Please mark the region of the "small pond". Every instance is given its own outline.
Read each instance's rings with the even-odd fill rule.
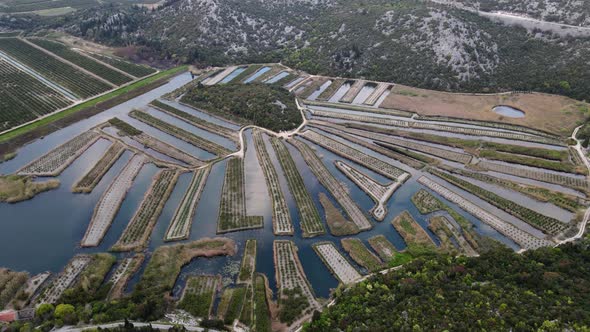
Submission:
[[[503,105],[498,105],[500,106],[496,106],[491,110],[494,112],[503,116],[514,118],[521,118],[525,117],[525,113],[522,111],[518,109],[509,106]]]

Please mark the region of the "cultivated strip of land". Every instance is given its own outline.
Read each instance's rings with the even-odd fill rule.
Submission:
[[[110,226],[135,178],[146,161],[145,155],[135,154],[105,192],[102,196],[95,209],[89,226],[81,243],[81,247],[91,247],[98,246]]]
[[[295,146],[301,153],[306,162],[316,177],[324,187],[329,190],[332,195],[338,202],[348,215],[353,222],[357,225],[360,230],[364,231],[372,228],[371,224],[362,211],[350,196],[346,187],[332,175],[322,162],[312,150],[309,146],[302,142],[294,139],[288,141]]]
[[[96,164],[73,186],[72,191],[75,192],[79,192],[90,193],[103,177],[125,151],[125,146],[119,142],[114,142],[107,150]]]
[[[173,169],[166,169],[159,172],[155,175],[149,190],[145,195],[141,203],[122,235],[111,250],[120,251],[141,250],[145,247],[152,231],[165,205],[177,182],[180,172]]]
[[[246,211],[245,183],[243,159],[234,157],[228,160],[225,175],[222,193],[220,203],[217,232],[222,233],[263,227],[263,216],[247,216]]]
[[[348,261],[338,250],[332,242],[320,242],[312,245],[313,248],[318,255],[336,278],[341,282],[345,284],[349,284],[361,278],[361,275]]]
[[[211,169],[210,165],[194,171],[191,182],[184,195],[183,198],[174,215],[167,230],[164,240],[167,241],[172,241],[186,239],[189,237],[192,222],[200,197],[208,178]]]
[[[325,233],[325,231],[321,218],[310,194],[306,188],[303,179],[296,166],[287,148],[282,141],[275,137],[270,137],[270,141],[285,175],[289,189],[295,201],[300,217],[300,225],[303,233],[302,237],[311,237]]]
[[[293,235],[294,231],[289,209],[286,202],[281,189],[277,173],[271,161],[262,136],[262,131],[258,129],[253,129],[253,137],[257,158],[263,171],[270,197],[272,202],[273,220],[273,230],[275,235]]]

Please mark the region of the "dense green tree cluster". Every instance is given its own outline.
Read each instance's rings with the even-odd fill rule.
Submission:
[[[212,114],[243,124],[252,124],[275,131],[284,131],[296,128],[302,121],[301,115],[294,101],[294,97],[281,87],[262,83],[254,83],[250,84],[228,84],[209,86],[199,85],[186,92],[181,101]]]
[[[559,331],[568,329],[587,332],[590,325],[590,278],[590,241],[586,240],[578,244],[568,244],[555,248],[545,248],[518,254],[506,248],[497,248],[477,257],[453,257],[442,255],[431,258],[419,258],[405,265],[402,269],[384,274],[379,274],[348,289],[337,291],[337,303],[315,317],[313,322],[306,327],[306,331],[463,331],[468,330],[507,331]]]

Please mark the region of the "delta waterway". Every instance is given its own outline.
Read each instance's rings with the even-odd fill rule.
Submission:
[[[15,204],[0,204],[0,267],[27,271],[33,274],[45,271],[59,272],[75,254],[105,252],[116,242],[139,205],[157,170],[153,164],[146,164],[137,176],[108,232],[98,248],[80,249],[79,244],[88,226],[95,206],[103,193],[132,155],[127,151],[114,165],[90,194],[75,194],[71,192],[72,185],[98,160],[109,145],[108,141],[100,139],[58,177],[61,182],[60,188],[40,194],[31,200]],[[312,243],[326,240],[334,242],[343,253],[339,238],[328,235],[302,239],[297,209],[270,143],[265,136],[268,153],[279,174],[279,180],[294,222],[295,236],[274,236],[272,230],[272,212],[262,171],[257,161],[250,130],[245,131],[247,147],[245,158],[247,205],[248,215],[264,215],[264,228],[222,235],[235,240],[239,248],[236,256],[194,260],[183,268],[174,290],[177,295],[189,274],[223,274],[227,281],[240,262],[246,240],[252,238],[258,239],[257,271],[266,274],[276,295],[276,284],[273,260],[273,239],[292,239],[299,248],[298,254],[306,274],[317,296],[328,297],[331,289],[336,287],[338,283],[311,248]],[[185,73],[174,78],[167,84],[106,111],[51,134],[22,148],[15,159],[0,164],[0,174],[9,174],[73,137],[115,116],[158,138],[200,158],[208,159],[214,156],[127,116],[128,112],[135,108],[148,109],[149,102],[189,82],[191,76]],[[383,223],[372,219],[374,229],[355,236],[366,242],[369,237],[383,233],[400,251],[406,246],[400,236],[388,221],[407,209],[434,239],[435,237],[427,228],[427,216],[421,215],[409,199],[422,187],[417,181],[419,174],[415,174],[392,196],[387,205],[388,213]],[[217,217],[226,161],[220,161],[213,166],[195,215],[189,241],[216,235]],[[163,238],[169,223],[191,179],[192,173],[183,173],[180,178],[153,231],[147,255],[159,246],[164,245]],[[348,187],[353,198],[366,213],[374,206],[374,202],[336,168],[332,162],[343,158],[310,143],[317,151],[332,174]],[[287,145],[322,216],[324,212],[319,201],[319,192],[329,193],[319,184],[299,153],[293,146]],[[235,144],[227,139],[198,129],[184,122],[150,108],[149,113],[173,124],[207,138],[231,149],[236,149]],[[440,199],[451,206],[474,223],[478,232],[495,238],[514,248],[515,244],[462,210],[435,194]],[[237,130],[236,126],[186,107],[182,110]],[[348,162],[380,182],[386,183],[387,179],[356,164]],[[356,145],[360,150],[397,165],[398,163]],[[143,271],[143,266],[128,287],[132,289]]]

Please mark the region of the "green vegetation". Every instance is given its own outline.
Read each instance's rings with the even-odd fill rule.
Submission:
[[[356,263],[365,268],[369,271],[373,272],[381,269],[383,265],[380,259],[376,256],[365,246],[361,240],[354,238],[347,238],[341,240],[341,244],[344,249],[351,257]]]
[[[428,246],[434,246],[434,243],[427,233],[422,228],[413,218],[408,211],[403,211],[400,215],[396,216],[391,222],[392,225],[396,230],[402,236],[404,240],[407,245],[415,245],[413,244]]]
[[[360,233],[360,230],[356,224],[346,218],[339,209],[337,209],[328,197],[323,193],[319,193],[319,199],[321,204],[324,209],[325,213],[326,221],[331,234],[335,236],[339,236],[352,235]]]
[[[199,276],[191,276],[187,281],[182,298],[178,305],[178,307],[187,311],[196,317],[208,318],[210,314],[212,305],[218,288],[221,281],[221,276],[209,276],[201,275]]]
[[[490,191],[484,189],[476,185],[447,173],[433,169],[429,169],[428,171],[433,174],[442,178],[450,183],[459,187],[473,194],[487,202],[515,216],[525,222],[549,234],[556,234],[567,229],[567,225],[553,218],[541,214],[526,207],[520,205],[508,199],[502,197]]]
[[[71,287],[65,290],[58,303],[67,303],[68,305],[83,306],[94,301],[98,301],[104,299],[112,286],[110,283],[102,285],[107,274],[116,262],[116,257],[110,254],[100,253],[94,255],[88,265],[80,274],[76,283]]]
[[[0,308],[4,308],[17,294],[21,288],[27,281],[29,277],[27,273],[23,272],[17,272],[6,269],[0,268]]]
[[[136,136],[142,134],[142,131],[123,121],[116,117],[109,119],[108,123],[120,130],[119,135],[126,136]]]
[[[157,70],[146,66],[138,65],[113,57],[94,53],[88,53],[88,55],[94,58],[110,65],[116,68],[136,77],[143,77],[152,74]]]
[[[225,290],[223,297],[231,297],[227,306],[225,312],[219,314],[223,314],[225,324],[232,324],[234,320],[240,317],[244,303],[246,295],[246,286],[243,287],[238,287],[234,288],[230,293],[229,290]]]
[[[154,84],[158,81],[174,76],[178,73],[186,70],[188,66],[179,66],[156,74],[118,89],[106,94],[87,101],[45,118],[39,120],[27,125],[13,130],[0,135],[0,143],[10,140],[30,132],[36,129],[50,124],[81,111],[95,107],[101,103],[115,103],[114,105],[110,105],[111,107],[128,100],[124,98],[115,98],[117,97],[129,94],[131,97],[135,91],[141,91],[140,89],[149,85]]]
[[[308,308],[310,304],[308,300],[299,286],[295,286],[295,288],[289,289],[284,289],[282,292],[283,297],[279,301],[279,305],[281,309],[279,314],[279,318],[281,322],[287,323],[289,325],[296,319],[301,316],[302,312]]]
[[[554,191],[544,188],[516,182],[482,173],[468,171],[460,169],[448,168],[449,172],[458,174],[489,183],[495,185],[499,185],[505,188],[517,191],[541,202],[549,202],[557,206],[572,212],[577,212],[584,206],[583,202],[577,197],[560,192]]]
[[[569,162],[559,161],[550,161],[542,159],[522,156],[518,155],[494,151],[495,150],[483,150],[479,152],[479,157],[495,160],[535,167],[557,171],[572,173],[577,172],[584,174],[588,173],[585,167],[577,167],[568,161]]]
[[[180,128],[151,115],[149,113],[137,110],[133,110],[128,114],[132,117],[168,134],[186,142],[194,146],[209,152],[218,156],[224,156],[229,154],[232,152],[224,147],[218,144],[194,134],[193,133]]]
[[[73,192],[91,192],[103,177],[125,151],[125,145],[115,141],[103,155],[99,161],[80,179],[75,184],[72,189]]]
[[[56,179],[47,180],[42,182],[35,182],[30,176],[12,175],[8,175],[6,176],[0,176],[0,202],[14,203],[30,199],[39,193],[51,190],[59,187],[60,181]]]
[[[241,265],[240,272],[238,278],[238,283],[248,283],[252,282],[254,273],[256,266],[257,240],[253,239],[248,239],[246,243],[242,260]]]
[[[230,84],[207,86],[200,85],[191,89],[182,97],[181,101],[214,115],[242,124],[252,124],[278,132],[294,129],[302,122],[301,115],[295,104],[294,97],[280,87],[263,83],[243,84]]]
[[[263,227],[263,216],[246,216],[246,206],[244,168],[243,159],[236,157],[228,159],[224,180],[223,189],[220,201],[217,232],[220,233],[229,232],[247,229],[259,228]]]
[[[369,244],[384,262],[388,262],[396,256],[397,250],[389,240],[383,235],[377,235],[368,239]]]
[[[300,217],[300,222],[303,237],[311,237],[326,233],[319,213],[303,181],[303,179],[297,168],[293,159],[287,148],[282,141],[275,137],[270,137],[270,141],[281,166],[290,191],[294,199],[298,209]]]
[[[586,331],[590,323],[590,314],[586,308],[590,293],[583,291],[590,286],[586,271],[590,268],[590,243],[586,240],[576,244],[566,244],[557,248],[547,247],[518,254],[504,247],[499,247],[478,257],[454,257],[444,254],[418,258],[398,270],[376,275],[342,292],[337,292],[335,305],[328,307],[303,330],[318,332],[342,330],[394,331],[423,331],[428,330],[445,331],[481,330],[492,331],[562,331],[567,330]]]
[[[267,298],[266,277],[262,274],[256,274],[255,280],[254,297],[254,314],[255,318],[254,323],[254,330],[258,332],[264,332],[271,331],[271,320]]]
[[[243,323],[248,326],[251,326],[253,318],[253,286],[249,284],[249,285],[246,286],[246,291],[243,305],[239,320]]]

